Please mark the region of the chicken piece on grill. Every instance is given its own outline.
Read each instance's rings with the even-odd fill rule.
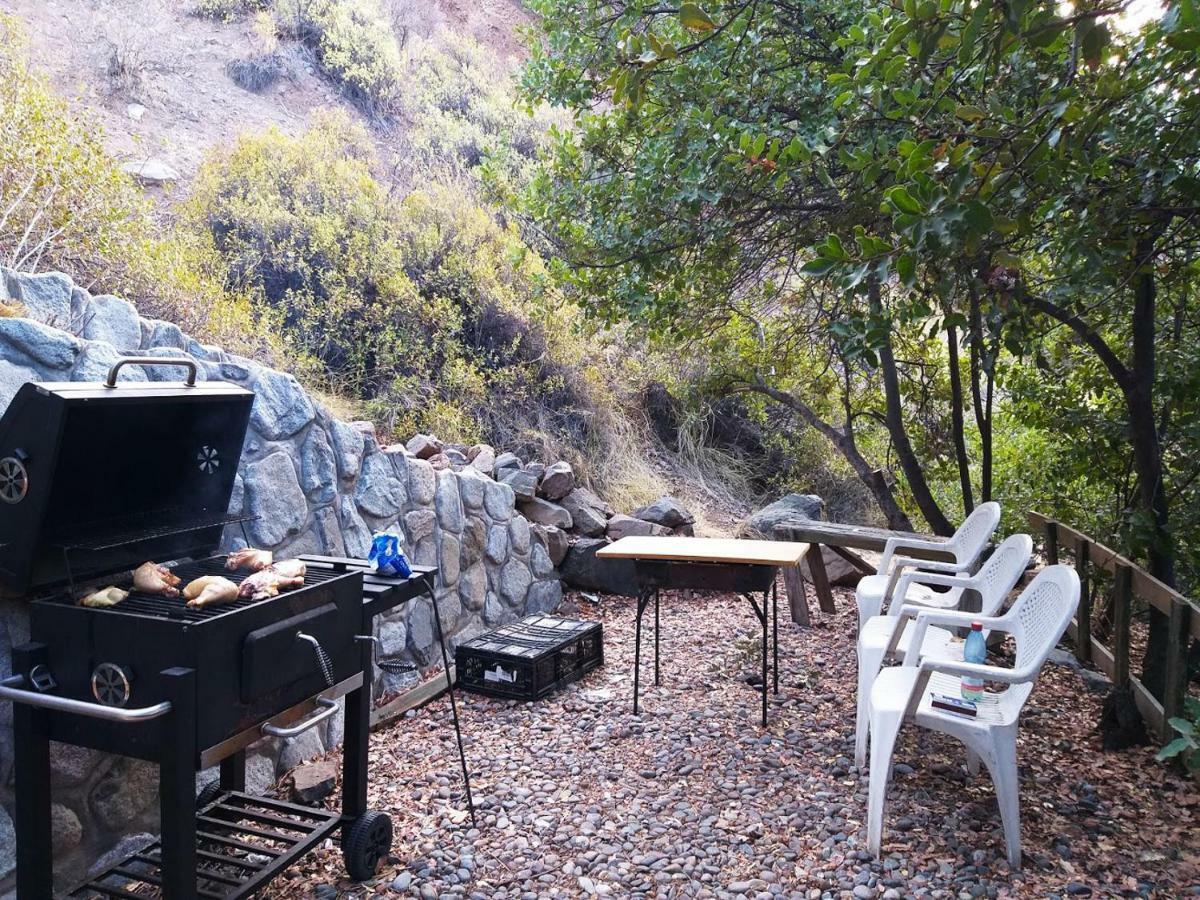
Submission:
[[[189,607],[196,608],[232,602],[238,599],[238,585],[223,576],[206,575],[196,578],[185,587],[183,593]]]
[[[170,597],[179,597],[179,591],[177,587],[181,579],[175,575],[165,566],[150,562],[145,562],[134,571],[133,583],[136,590],[143,593],[158,594]]]
[[[117,605],[128,597],[129,592],[114,586],[108,586],[82,598],[80,604],[87,607],[98,608],[108,608]]]
[[[241,584],[238,591],[238,598],[259,600],[277,596],[280,592],[294,589],[303,586],[303,575],[289,576],[281,573],[272,568],[267,568],[248,577]]]
[[[224,567],[230,571],[247,570],[254,572],[260,571],[272,565],[273,555],[271,551],[252,548],[244,548],[232,551],[228,556]]]
[[[298,578],[303,579],[306,573],[306,567],[304,562],[298,559],[287,559],[276,562],[270,566],[271,570],[275,572],[282,577],[290,579]]]

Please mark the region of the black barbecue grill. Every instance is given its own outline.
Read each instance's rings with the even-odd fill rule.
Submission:
[[[135,592],[113,608],[83,608],[77,598],[105,584],[129,585],[129,570],[148,559],[168,564],[184,584],[200,575],[221,574],[237,582],[248,574],[226,572],[224,556],[214,555],[226,527],[247,520],[226,513],[254,398],[250,391],[225,383],[196,383],[193,361],[157,358],[119,362],[105,384],[26,384],[0,420],[0,586],[10,595],[30,597],[31,642],[13,651],[13,675],[0,682],[0,698],[14,702],[18,900],[41,900],[52,895],[49,741],[59,741],[159,763],[162,838],[69,893],[73,897],[241,898],[251,894],[340,826],[347,870],[354,879],[368,878],[391,846],[391,820],[366,808],[373,617],[430,589],[435,569],[419,568],[410,580],[366,575],[361,560],[309,557],[303,586],[268,599],[189,609],[183,599]],[[346,697],[342,811],[314,809],[245,794],[245,747],[264,736],[293,737],[331,717]],[[187,382],[117,383],[118,369],[131,363],[188,367]],[[196,812],[196,773],[219,763],[221,781],[203,792]]]

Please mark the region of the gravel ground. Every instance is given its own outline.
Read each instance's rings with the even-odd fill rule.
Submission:
[[[1071,669],[1048,665],[1024,715],[1019,745],[1025,869],[1013,874],[1007,866],[995,798],[987,774],[966,780],[961,747],[942,737],[907,728],[898,744],[885,826],[885,857],[874,861],[865,851],[866,779],[852,766],[855,620],[852,596],[839,591],[837,616],[819,615],[812,629],[781,628],[781,695],[773,700],[769,728],[759,728],[757,691],[743,680],[756,664],[744,653],[758,630],[747,604],[731,596],[663,597],[663,686],[645,689],[642,714],[631,713],[633,602],[611,597],[579,613],[605,623],[606,665],[572,687],[536,704],[514,704],[465,694],[460,705],[480,822],[475,829],[466,814],[447,701],[443,698],[372,736],[372,807],[392,812],[397,826],[392,856],[373,883],[348,883],[333,847],[315,853],[272,885],[267,897],[393,896],[506,898],[577,897],[771,897],[828,898],[1130,896],[1176,897],[1200,894],[1200,786],[1155,763],[1150,749],[1103,754],[1094,730],[1101,701]]]

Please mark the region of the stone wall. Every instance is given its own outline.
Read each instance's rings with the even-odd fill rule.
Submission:
[[[256,399],[230,509],[260,517],[246,527],[252,543],[286,557],[311,552],[365,557],[373,530],[401,532],[413,562],[439,566],[438,607],[451,646],[491,626],[558,605],[563,593],[556,568],[566,548],[562,533],[550,526],[532,523],[516,509],[514,489],[469,464],[439,468],[400,445],[381,447],[370,424],[338,422],[312,400],[291,376],[198,342],[171,323],[140,318],[132,305],[114,296],[93,296],[61,274],[24,275],[0,268],[0,298],[23,302],[28,318],[0,318],[0,412],[26,381],[99,381],[122,355],[189,355],[201,363],[202,378],[230,381],[255,391]],[[54,752],[55,862],[60,876],[77,874],[129,832],[153,828],[157,810],[156,775],[153,767],[62,746]],[[263,790],[289,768],[341,742],[342,722],[339,717],[291,741],[264,741],[250,752],[248,774],[250,790]],[[384,653],[428,665],[439,661],[431,603],[421,599],[376,622]],[[11,887],[13,874],[11,706],[0,703],[0,895]],[[11,672],[10,647],[29,638],[24,601],[0,601],[0,675]],[[179,367],[129,367],[121,371],[125,380],[180,380],[186,372]],[[376,673],[376,694],[403,686],[393,676]],[[226,549],[244,544],[241,528],[226,533]]]

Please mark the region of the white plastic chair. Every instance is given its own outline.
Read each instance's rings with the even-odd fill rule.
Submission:
[[[980,598],[980,607],[972,621],[997,615],[1008,594],[1021,577],[1032,554],[1033,544],[1029,535],[1017,534],[1009,537],[998,547],[975,575],[949,575],[919,572],[904,573],[897,582],[896,597],[909,597],[911,584],[934,585],[950,588],[947,592],[931,595],[939,607],[954,609],[959,606],[966,591],[973,590]],[[904,656],[910,650],[915,629],[908,624],[922,611],[924,596],[910,600],[892,602],[886,615],[872,616],[861,628],[857,645],[858,667],[855,761],[860,768],[865,765],[869,728],[868,705],[871,687],[885,660]],[[961,643],[949,629],[928,627],[920,647],[919,656],[944,659],[961,658]]]
[[[968,770],[974,775],[981,758],[991,774],[1001,814],[1009,864],[1015,869],[1020,867],[1019,787],[1016,754],[1018,718],[1043,664],[1076,611],[1080,593],[1079,578],[1071,567],[1056,564],[1039,573],[1002,617],[982,618],[969,612],[923,611],[917,615],[912,642],[903,666],[882,670],[871,687],[869,707],[871,739],[868,821],[868,849],[876,856],[880,854],[884,805],[895,741],[904,720],[953,736],[968,747]],[[930,625],[962,626],[972,621],[982,621],[986,628],[1011,633],[1016,647],[1013,668],[936,659],[918,660],[918,653]],[[1006,683],[1009,687],[1001,692],[985,691],[975,718],[932,707],[933,694],[959,697],[962,675],[974,675],[986,681]]]
[[[999,504],[989,501],[978,506],[963,522],[951,538],[939,541],[899,536],[888,539],[875,575],[866,576],[859,581],[856,592],[860,629],[870,617],[880,614],[889,598],[900,595],[896,592],[897,583],[905,568],[918,568],[952,574],[973,571],[980,555],[998,526],[1001,512]],[[918,559],[896,554],[903,550],[935,551],[952,556],[952,561]],[[931,591],[926,590],[922,593],[929,601],[925,605],[932,605]]]

